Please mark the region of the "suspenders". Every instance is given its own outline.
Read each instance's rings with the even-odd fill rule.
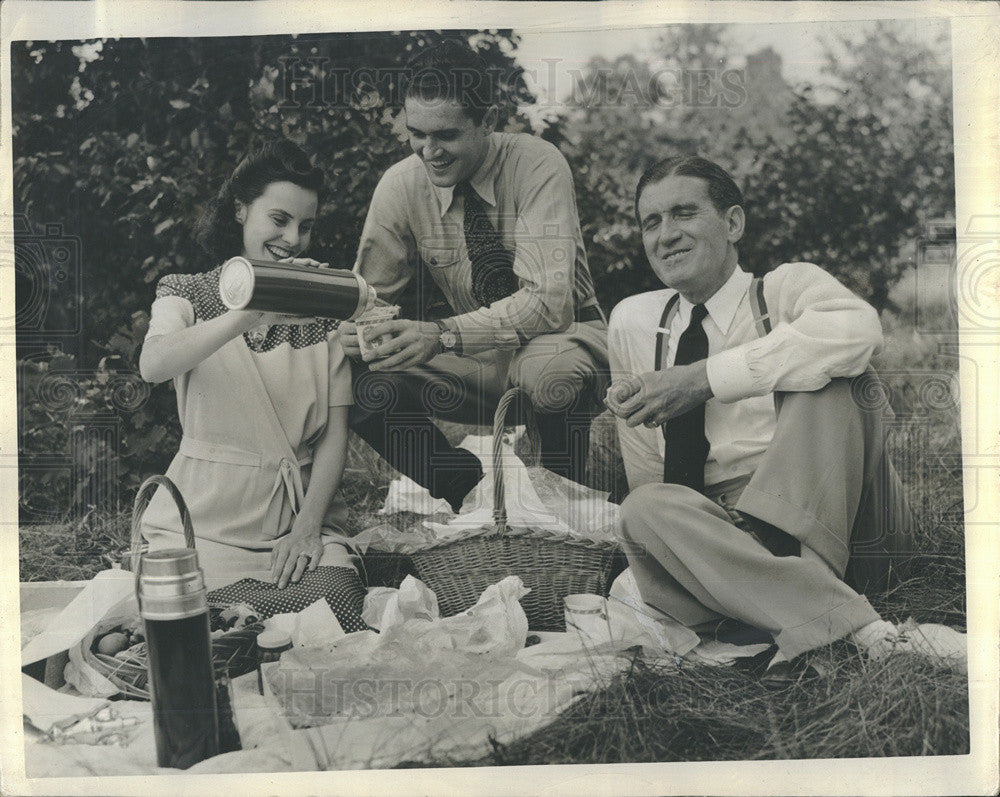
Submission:
[[[770,332],[772,328],[764,296],[764,290],[763,277],[754,277],[748,290],[748,297],[758,335],[762,337]],[[656,336],[655,358],[653,366],[653,370],[660,370],[664,367],[663,360],[665,352],[665,343],[670,325],[677,311],[679,295],[675,293],[668,300],[661,316]]]
[[[764,289],[763,278],[759,277],[755,277],[752,282],[748,293],[758,335],[762,337],[770,332],[772,328],[770,321],[764,296]]]
[[[664,345],[668,332],[670,324],[677,311],[677,306],[679,298],[679,294],[675,293],[668,300],[661,316],[659,326],[657,330],[656,339],[655,356],[653,366],[653,370],[661,370],[663,367]]]

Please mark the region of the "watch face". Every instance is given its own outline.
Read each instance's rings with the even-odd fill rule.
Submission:
[[[457,342],[456,333],[450,330],[446,330],[441,333],[440,340],[443,347],[447,349],[453,349]]]

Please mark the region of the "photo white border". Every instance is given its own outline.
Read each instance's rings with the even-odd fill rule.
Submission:
[[[1000,490],[969,494],[974,485],[999,485],[997,462],[1000,336],[970,328],[960,308],[963,414],[977,407],[985,413],[963,428],[967,518],[967,570],[971,752],[969,756],[781,761],[554,766],[236,775],[25,779],[20,703],[17,556],[16,400],[15,357],[11,330],[0,330],[0,556],[5,576],[0,594],[0,696],[0,751],[4,794],[175,794],[217,794],[221,788],[237,788],[244,793],[451,793],[580,795],[585,794],[988,794],[998,788],[998,599],[1000,595],[1000,536],[996,533]],[[8,2],[0,8],[3,51],[0,61],[0,198],[0,240],[12,241],[11,41],[146,36],[204,36],[455,28],[570,31],[600,28],[608,30],[689,22],[749,23],[944,18],[952,20],[958,249],[959,266],[985,275],[996,288],[992,318],[1000,319],[1000,246],[992,246],[991,260],[974,260],[969,226],[991,219],[985,236],[1000,244],[1000,149],[996,140],[1000,122],[1000,11],[995,4],[970,2],[817,3],[655,2],[554,3],[458,2],[349,2],[327,4],[297,0],[258,0],[254,2]],[[14,318],[13,269],[0,269],[0,318]]]

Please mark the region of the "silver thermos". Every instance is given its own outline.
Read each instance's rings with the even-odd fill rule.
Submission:
[[[353,320],[375,305],[376,291],[360,276],[348,270],[300,266],[276,262],[257,260],[238,256],[230,259],[222,266],[219,279],[219,292],[221,300],[227,308],[237,310],[247,309],[310,317]]]

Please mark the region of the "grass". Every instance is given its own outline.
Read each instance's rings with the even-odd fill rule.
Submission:
[[[437,766],[867,757],[965,754],[969,751],[968,686],[965,674],[940,669],[911,656],[900,655],[881,662],[867,662],[848,643],[838,642],[814,653],[828,674],[774,690],[741,669],[703,666],[653,667],[635,659],[630,670],[576,703],[549,726],[511,745],[495,744],[490,754],[474,761],[436,761]],[[900,623],[908,617],[964,629],[966,613],[960,431],[958,413],[939,397],[928,401],[927,384],[934,374],[955,372],[958,358],[939,353],[937,336],[916,336],[908,322],[886,317],[887,345],[878,365],[890,385],[897,420],[891,440],[899,470],[920,523],[918,554],[905,580],[883,596],[868,596],[884,617]],[[78,522],[23,528],[21,535],[21,580],[84,579],[109,566],[115,552],[128,548],[129,518],[90,516]],[[373,523],[393,473],[365,445],[352,437],[343,490],[353,525],[360,529]],[[593,486],[610,491],[625,481],[609,417],[601,416],[594,425],[591,468]],[[444,432],[456,443],[470,429],[447,425]]]
[[[870,757],[968,753],[968,734],[966,681],[964,675],[942,671],[906,655],[873,666],[842,644],[819,653],[829,668],[829,674],[778,691],[764,686],[740,669],[702,666],[648,667],[638,661],[631,671],[575,705],[555,723],[528,738],[496,749],[473,765],[575,763],[655,762]]]

